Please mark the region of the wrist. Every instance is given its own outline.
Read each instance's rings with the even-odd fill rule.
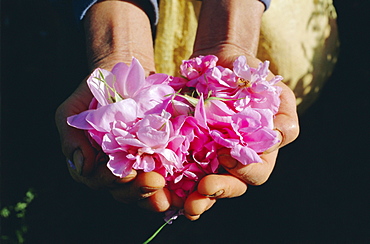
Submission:
[[[194,47],[194,54],[211,50],[217,50],[224,51],[228,49],[232,52],[235,52],[247,54],[254,56],[257,52],[261,21],[262,16],[264,9],[263,3],[255,0],[245,0],[241,1],[235,0],[203,0],[202,6],[199,18],[199,24],[197,32],[197,36]]]
[[[98,67],[110,70],[117,62],[123,62],[130,64],[133,57],[137,58],[148,72],[154,70],[153,43],[150,23],[147,15],[142,9],[133,3],[122,1],[102,1],[92,6],[87,13],[84,19],[84,24],[86,35],[87,53],[89,64],[92,70]]]

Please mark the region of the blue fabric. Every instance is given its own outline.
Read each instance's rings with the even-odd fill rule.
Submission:
[[[80,20],[82,20],[88,9],[99,0],[74,0],[73,2],[76,15]],[[152,24],[157,24],[158,22],[158,15],[159,17],[158,10],[158,0],[146,0],[148,1],[152,4],[154,13],[146,13],[150,16],[156,16],[152,19],[151,20]],[[265,9],[266,11],[269,7],[271,2],[271,0],[258,0],[260,1],[265,5]]]
[[[272,0],[259,0],[263,3],[264,3],[265,7],[265,11],[266,10],[269,8],[271,1]]]
[[[86,13],[89,8],[99,0],[74,0],[73,2],[75,13],[78,19],[81,20],[82,20]]]
[[[78,18],[78,19],[82,20],[89,8],[99,0],[73,0],[74,7],[75,13]],[[158,1],[156,0],[145,0],[151,3],[152,7],[152,13],[148,13],[147,12],[148,16],[153,16],[155,17],[151,19],[152,24],[157,24],[158,20]]]

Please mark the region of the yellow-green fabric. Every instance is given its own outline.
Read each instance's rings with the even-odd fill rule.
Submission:
[[[159,21],[157,26],[157,30],[155,44],[155,59],[157,72],[161,73],[165,73],[173,75],[177,75],[179,66],[184,59],[188,59],[192,52],[198,22],[198,18],[201,2],[193,0],[161,0],[159,8],[160,10]]]
[[[295,93],[300,110],[307,108],[315,99],[319,93],[322,86],[330,75],[336,62],[339,45],[336,22],[336,12],[331,0],[274,0],[263,16],[258,54],[258,59],[271,61],[271,72],[284,76],[284,81]],[[155,43],[155,58],[157,72],[177,75],[179,66],[182,60],[187,59],[191,55],[197,27],[197,23],[201,2],[193,0],[160,0],[160,14]]]

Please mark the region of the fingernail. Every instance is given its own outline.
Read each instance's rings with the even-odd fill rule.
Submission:
[[[141,199],[144,199],[149,197],[155,194],[158,189],[159,191],[159,188],[147,187],[140,187],[140,190],[142,194],[141,195]]]
[[[184,213],[185,217],[192,221],[198,220],[200,217],[200,215],[191,215],[187,213]]]
[[[284,134],[283,133],[280,129],[276,128],[274,130],[276,131],[278,139],[278,145],[279,147],[282,143],[284,138]]]
[[[131,181],[136,178],[137,174],[138,173],[134,170],[132,170],[131,173],[123,178],[117,178],[115,181],[115,183],[120,184],[125,184]]]
[[[74,151],[73,156],[73,163],[75,167],[75,169],[79,175],[82,175],[83,166],[84,162],[84,158],[82,153],[81,150],[78,149]]]
[[[231,169],[235,168],[237,166],[238,162],[238,161],[231,157],[230,155],[226,154],[222,154],[218,156],[219,163],[226,168]]]
[[[213,194],[209,195],[205,195],[203,196],[210,197],[217,197],[221,195],[225,192],[222,188],[221,190],[220,190]]]
[[[268,149],[264,152],[262,153],[264,154],[268,154],[276,150],[281,146],[283,138],[282,133],[279,129],[275,128],[274,131],[276,131],[277,135],[277,140],[276,144],[272,146],[272,147]]]
[[[151,187],[140,187],[140,190],[142,194],[145,194],[152,193],[160,189],[161,188]]]

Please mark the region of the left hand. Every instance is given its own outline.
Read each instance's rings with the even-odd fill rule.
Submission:
[[[254,163],[247,165],[243,165],[229,155],[229,149],[223,149],[219,150],[218,155],[219,162],[229,174],[214,174],[204,177],[199,183],[197,191],[191,194],[187,199],[184,206],[185,216],[191,220],[195,220],[199,218],[201,214],[210,208],[215,203],[217,199],[237,197],[245,193],[247,189],[247,184],[254,185],[260,185],[267,181],[275,165],[279,149],[295,140],[299,133],[299,129],[298,118],[296,110],[296,102],[294,94],[292,90],[282,82],[275,84],[281,87],[282,91],[280,96],[281,104],[274,120],[274,125],[278,132],[280,132],[281,138],[280,142],[261,155],[262,163]],[[211,54],[216,55],[219,59],[218,64],[227,67],[232,68],[233,61],[239,56],[243,54],[234,49],[228,49],[234,51],[226,52],[227,48],[220,51],[209,50],[208,52],[196,53],[192,56],[195,56]],[[249,66],[256,67],[261,61],[250,55],[246,55]],[[274,74],[270,73],[268,78],[272,78]]]

